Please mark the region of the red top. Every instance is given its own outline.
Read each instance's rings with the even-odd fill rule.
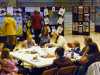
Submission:
[[[36,14],[32,16],[32,26],[34,29],[35,30],[41,29],[42,25],[41,24],[42,16],[41,18],[40,14]]]

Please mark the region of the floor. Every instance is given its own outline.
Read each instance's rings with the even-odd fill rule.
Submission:
[[[65,36],[67,42],[71,42],[75,40],[79,41],[81,46],[82,49],[84,45],[84,36],[80,35],[73,35],[70,33],[67,34],[67,32]],[[92,41],[96,42],[99,47],[99,51],[100,49],[100,33],[91,32],[90,37],[94,40]]]

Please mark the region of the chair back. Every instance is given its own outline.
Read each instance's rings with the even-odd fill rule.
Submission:
[[[67,66],[69,67],[64,67],[58,70],[57,75],[74,75],[76,71],[76,68],[78,67],[74,66]]]
[[[55,74],[57,70],[57,68],[54,68],[44,71],[42,75],[55,75]]]
[[[95,62],[89,66],[87,71],[86,75],[100,75],[100,61],[96,62]]]

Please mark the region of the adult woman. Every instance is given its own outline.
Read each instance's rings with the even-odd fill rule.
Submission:
[[[36,45],[35,40],[34,41],[31,34],[28,34],[26,39],[23,43],[25,44],[22,44],[26,47],[24,48],[29,48],[35,45]]]
[[[52,32],[51,34],[50,45],[56,47],[63,47],[64,48],[66,41],[64,37],[60,35],[59,34],[59,33],[55,31],[56,32]]]
[[[41,34],[40,39],[40,46],[46,46],[44,45],[50,42],[50,38],[49,33],[48,26],[44,26],[44,27]]]
[[[76,75],[85,75],[89,66],[96,61],[100,60],[100,53],[98,47],[96,43],[92,41],[92,38],[88,37],[87,36],[84,40],[85,46],[83,49],[83,54],[81,59],[80,62],[81,66],[80,64],[79,70]]]
[[[12,15],[8,13],[9,14],[6,14],[3,22],[4,24],[3,30],[3,34],[7,37],[7,41],[6,45],[9,46],[10,49],[12,50],[16,43],[16,21],[12,16]]]

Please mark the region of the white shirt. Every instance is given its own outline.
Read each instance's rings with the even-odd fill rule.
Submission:
[[[49,18],[47,17],[43,19],[45,20],[44,21],[45,25],[50,23]]]
[[[60,35],[59,36],[56,44],[54,39],[52,39],[51,38],[50,43],[57,47],[64,47],[66,43],[66,41],[64,37]]]

